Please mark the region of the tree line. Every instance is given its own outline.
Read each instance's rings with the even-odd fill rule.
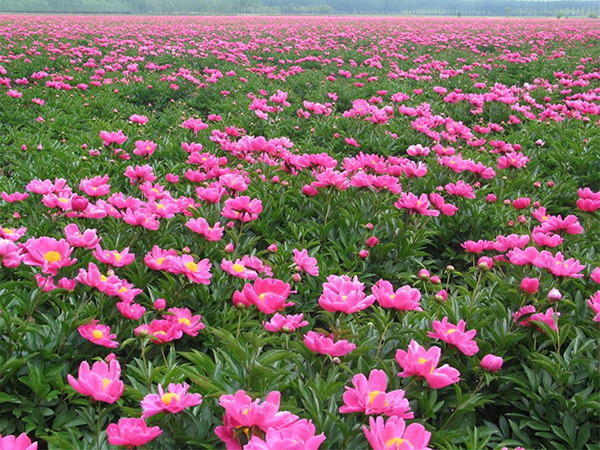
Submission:
[[[596,0],[413,0],[218,0],[18,0],[0,0],[0,12],[101,13],[136,14],[233,14],[242,13],[265,14],[398,14],[421,15],[448,15],[517,16],[566,17],[570,16],[597,17],[600,13],[600,1]]]

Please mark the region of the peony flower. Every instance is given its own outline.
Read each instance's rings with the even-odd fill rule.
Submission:
[[[492,354],[488,354],[483,357],[480,364],[482,368],[486,370],[491,372],[495,372],[501,369],[503,362],[503,358],[496,356]]]
[[[212,266],[208,258],[203,259],[197,262],[195,262],[192,256],[184,254],[180,257],[169,257],[168,266],[170,272],[177,274],[184,274],[192,281],[199,284],[209,285],[212,274],[209,272]]]
[[[178,324],[168,320],[162,320],[154,319],[149,325],[147,324],[142,325],[135,328],[134,332],[136,336],[148,336],[149,339],[155,343],[161,344],[175,340],[180,339],[183,333]]]
[[[412,419],[415,415],[410,410],[409,401],[404,398],[405,392],[402,390],[396,390],[386,393],[387,381],[387,377],[384,371],[375,369],[371,371],[368,379],[362,374],[355,375],[352,379],[352,383],[355,387],[345,387],[346,391],[343,396],[344,406],[339,408],[340,413],[346,413],[361,412],[369,415],[373,414],[380,415],[395,416],[407,419]]]
[[[98,361],[94,363],[91,370],[88,363],[84,361],[80,364],[77,381],[71,374],[67,375],[67,380],[72,387],[78,392],[83,395],[90,396],[95,400],[111,404],[117,401],[122,395],[124,388],[124,383],[120,380],[121,370],[118,360],[114,359],[108,364],[103,361]]]
[[[321,444],[326,438],[323,433],[315,436],[316,429],[312,422],[305,419],[301,419],[286,427],[281,429],[269,428],[264,436],[264,440],[254,434],[249,441],[244,447],[244,450],[278,450],[282,449],[291,450],[318,450]]]
[[[184,333],[193,337],[197,336],[198,332],[206,327],[201,321],[202,317],[201,315],[192,315],[191,311],[187,308],[178,308],[174,307],[167,310],[172,315],[163,315],[164,318],[174,323]]]
[[[116,250],[103,250],[101,246],[98,244],[92,254],[99,261],[105,264],[110,265],[116,267],[122,267],[131,264],[135,259],[135,254],[129,252],[129,246],[120,252]]]
[[[117,424],[111,423],[106,430],[109,443],[114,446],[123,446],[127,448],[132,448],[138,446],[143,446],[160,435],[162,431],[159,426],[148,427],[144,418],[121,418]]]
[[[74,247],[80,247],[88,249],[94,248],[98,245],[101,240],[101,238],[97,236],[96,229],[85,229],[81,234],[77,225],[72,223],[64,227],[64,231],[66,239],[69,244]]]
[[[264,328],[269,331],[276,332],[281,331],[287,333],[292,333],[298,328],[303,327],[309,324],[308,321],[303,320],[303,314],[289,315],[285,316],[276,312],[271,318],[269,322],[263,322]]]
[[[386,422],[383,417],[374,418],[370,417],[369,422],[370,428],[363,427],[364,434],[373,450],[430,450],[427,446],[431,437],[431,433],[425,430],[424,426],[417,423],[413,423],[406,427],[405,422],[401,417],[390,417]]]
[[[158,386],[158,394],[147,394],[141,402],[142,411],[143,409],[142,417],[145,418],[164,412],[176,414],[186,408],[196,406],[202,403],[202,396],[199,394],[188,394],[189,385],[185,383],[181,384],[170,383],[168,387],[168,391],[165,392],[160,384]]]
[[[23,433],[18,436],[12,435],[8,435],[2,436],[0,433],[0,450],[37,450],[38,446],[37,442],[32,442],[26,434]]]
[[[298,268],[302,271],[304,271],[310,275],[315,276],[319,276],[319,269],[317,265],[317,259],[313,257],[308,256],[308,250],[304,249],[300,251],[294,248],[293,253],[293,259],[294,263],[296,263]]]
[[[588,304],[594,313],[596,314],[593,320],[593,321],[598,322],[600,322],[600,290],[597,291],[597,292],[590,297],[587,301]]]
[[[438,368],[437,366],[441,357],[441,349],[435,346],[427,350],[412,339],[406,351],[399,349],[395,355],[396,360],[403,370],[398,376],[403,377],[415,376],[424,378],[432,388],[437,389],[442,388],[459,381],[460,374],[458,370],[446,364]]]
[[[97,320],[92,320],[91,324],[85,324],[78,327],[78,331],[81,336],[95,344],[111,348],[115,348],[120,344],[112,339],[116,339],[116,334],[111,334],[109,326],[99,324]]]
[[[281,394],[277,391],[273,391],[268,394],[263,402],[258,399],[254,400],[242,390],[238,390],[234,395],[222,395],[219,399],[219,403],[225,410],[224,425],[216,428],[215,433],[221,440],[227,444],[227,448],[233,448],[242,449],[237,439],[235,431],[241,429],[245,432],[247,437],[250,431],[255,427],[265,432],[271,429],[279,430],[288,427],[298,420],[298,416],[286,411],[279,411]]]
[[[244,279],[253,280],[258,277],[258,273],[255,271],[247,268],[243,261],[241,259],[237,259],[233,262],[225,259],[223,259],[220,266],[222,270],[235,277]]]
[[[328,355],[332,357],[336,357],[343,356],[353,351],[357,346],[346,340],[340,339],[334,342],[333,337],[329,335],[329,337],[314,331],[309,331],[304,337],[304,343],[310,350],[323,355]]]
[[[403,311],[413,310],[418,311],[423,311],[419,304],[421,298],[421,294],[418,290],[406,285],[394,291],[392,284],[386,280],[380,279],[372,288],[372,293],[376,299],[383,308],[391,308]]]
[[[79,189],[89,196],[98,197],[108,195],[110,192],[111,185],[108,184],[109,178],[108,174],[103,176],[97,176],[91,179],[85,178],[80,181]]]
[[[524,277],[520,285],[520,290],[529,294],[532,295],[538,292],[539,284],[539,279],[535,278],[532,278]]]
[[[319,299],[319,305],[326,310],[332,312],[342,311],[348,314],[368,308],[376,299],[373,295],[366,296],[364,293],[364,284],[360,282],[356,276],[351,280],[347,275],[341,276],[330,275],[327,280],[323,285],[323,292]]]
[[[263,210],[262,202],[257,199],[251,199],[247,196],[240,196],[235,198],[230,198],[225,201],[224,207],[221,213],[223,217],[244,222],[255,221]]]
[[[291,288],[289,284],[277,279],[266,278],[266,279],[257,278],[253,285],[245,284],[242,293],[248,301],[256,306],[262,312],[266,314],[272,314],[289,306],[293,306],[295,302],[286,302]]]
[[[220,240],[223,235],[224,228],[220,226],[220,222],[216,222],[216,223],[213,227],[209,226],[208,222],[203,218],[189,220],[185,225],[191,230],[196,233],[200,234],[205,237],[209,241],[216,241]]]
[[[461,319],[456,326],[448,322],[448,317],[444,317],[441,322],[439,321],[433,321],[432,325],[434,329],[434,332],[428,332],[428,337],[440,339],[451,345],[455,346],[463,353],[468,356],[472,356],[479,351],[478,345],[473,339],[477,333],[476,329],[465,332],[465,322]]]
[[[40,266],[43,272],[55,276],[59,268],[73,265],[78,259],[71,259],[70,256],[73,250],[64,239],[58,240],[45,236],[40,238],[30,238],[24,245],[27,252],[23,258],[23,262],[28,265],[36,266]]]

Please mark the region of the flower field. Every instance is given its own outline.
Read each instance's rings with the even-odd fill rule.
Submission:
[[[75,448],[304,449],[541,448],[596,449],[600,443],[600,28],[595,20],[442,19],[437,18],[111,17],[2,16],[0,64],[0,448]]]

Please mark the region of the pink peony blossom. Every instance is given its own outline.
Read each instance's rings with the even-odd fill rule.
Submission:
[[[99,320],[92,320],[91,324],[85,324],[78,327],[78,331],[81,336],[93,343],[99,345],[111,348],[115,348],[119,345],[117,341],[114,341],[116,334],[110,334],[110,327],[105,325],[99,324]]]
[[[364,433],[373,450],[430,450],[427,446],[431,437],[431,433],[426,431],[423,425],[416,423],[412,423],[407,427],[404,420],[399,417],[390,417],[386,422],[382,416],[375,418],[369,417],[369,424],[370,428],[363,427]]]
[[[437,389],[442,388],[459,381],[460,374],[458,370],[446,364],[438,368],[437,366],[441,357],[441,349],[435,346],[427,350],[412,339],[406,351],[399,349],[395,355],[396,360],[403,370],[398,376],[403,377],[415,376],[424,378],[432,388]]]
[[[164,391],[160,383],[158,386],[158,394],[147,394],[141,402],[142,411],[143,409],[142,417],[147,418],[162,412],[166,412],[175,414],[189,407],[197,406],[202,403],[202,396],[199,394],[188,394],[189,385],[185,383],[181,384],[170,383],[168,386],[168,391]]]
[[[71,374],[67,375],[67,379],[70,385],[78,392],[83,395],[90,396],[95,400],[111,404],[117,401],[122,395],[124,388],[124,383],[120,380],[121,370],[118,360],[114,359],[108,364],[103,361],[99,361],[95,362],[90,370],[89,364],[85,361],[81,362],[79,369],[77,381]]]
[[[117,424],[111,423],[106,430],[109,443],[114,446],[123,446],[127,448],[132,448],[138,446],[143,446],[160,435],[162,431],[159,426],[148,427],[143,418],[121,418]]]

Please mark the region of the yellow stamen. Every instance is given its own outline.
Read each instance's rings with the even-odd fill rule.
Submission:
[[[111,380],[107,378],[104,378],[103,381],[103,390],[106,389],[107,385],[109,384]]]
[[[53,251],[49,251],[45,253],[43,257],[46,261],[50,263],[59,261],[61,260],[61,256],[59,252]]]
[[[189,261],[191,262],[186,263],[185,266],[188,270],[192,272],[196,272],[198,270],[198,266],[196,263]]]
[[[4,233],[7,234],[13,234],[14,232],[14,230],[9,228],[3,228]]]
[[[427,359],[425,358],[419,358],[418,361],[420,364],[425,364],[427,361]]]
[[[447,330],[447,334],[451,334],[455,332],[456,330],[455,328],[451,328]]]
[[[190,320],[188,318],[182,317],[178,320],[179,325],[180,324],[184,324],[188,326],[192,325],[191,324]]]
[[[235,263],[237,264],[233,264],[232,268],[235,272],[240,273],[244,271],[245,269],[245,267],[243,265],[239,264]]]
[[[392,448],[399,448],[405,441],[404,439],[400,438],[394,438],[386,441],[386,447],[387,449]]]
[[[100,339],[104,337],[103,331],[96,329],[92,332],[92,336],[96,339]]]
[[[174,393],[165,393],[161,398],[161,400],[164,404],[168,406],[172,401],[174,399],[178,401],[180,400],[180,396],[178,394]]]

